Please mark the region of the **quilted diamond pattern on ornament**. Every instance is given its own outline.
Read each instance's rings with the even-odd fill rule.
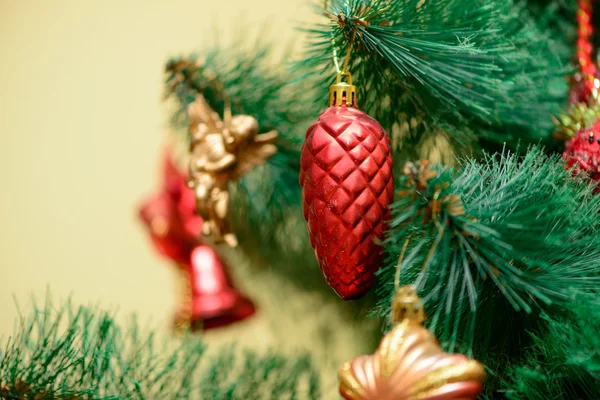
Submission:
[[[379,123],[358,109],[344,106],[329,108],[322,113],[317,123],[310,127],[302,150],[300,180],[303,190],[303,210],[312,244],[321,268],[329,284],[344,299],[357,298],[366,292],[375,281],[375,273],[381,262],[381,248],[375,241],[384,239],[385,221],[389,217],[388,207],[393,198],[392,158],[388,136]]]

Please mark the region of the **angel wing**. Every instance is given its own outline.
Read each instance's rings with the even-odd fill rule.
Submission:
[[[188,106],[189,129],[193,134],[197,129],[199,124],[204,123],[210,132],[220,131],[222,128],[222,122],[217,112],[212,109],[206,100],[203,95],[197,95],[195,101]]]
[[[257,143],[274,143],[277,138],[278,138],[278,134],[277,131],[271,131],[266,133],[257,135],[254,138],[254,142]]]
[[[278,151],[274,143],[278,136],[277,131],[272,131],[267,133],[255,136],[254,141],[243,149],[237,156],[237,164],[231,174],[231,178],[235,180],[240,178],[254,168],[259,165],[263,164]]]

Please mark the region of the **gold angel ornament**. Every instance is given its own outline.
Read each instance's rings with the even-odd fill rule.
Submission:
[[[203,96],[199,95],[188,108],[191,137],[188,187],[194,190],[196,203],[196,212],[203,219],[202,234],[213,238],[216,243],[224,242],[233,248],[238,244],[237,237],[232,231],[228,220],[230,203],[229,183],[238,179],[255,167],[265,162],[278,151],[274,143],[278,136],[276,130],[260,135],[257,119],[247,115],[238,115],[232,116],[230,108],[226,105],[223,120],[212,110]]]
[[[376,352],[369,356],[361,356],[343,364],[339,371],[340,385],[340,393],[346,400],[442,400],[457,399],[465,400],[476,399],[482,389],[484,370],[481,364],[462,355],[445,353],[440,347],[436,339],[422,324],[425,319],[423,306],[413,286],[404,286],[399,289],[393,301],[392,320],[396,325],[382,340]]]

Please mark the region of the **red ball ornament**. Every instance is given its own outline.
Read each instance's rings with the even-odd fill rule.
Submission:
[[[596,121],[590,128],[580,130],[567,144],[563,156],[566,161],[566,168],[569,169],[573,168],[575,174],[584,173],[589,176],[591,180],[597,183],[600,182],[600,121]]]
[[[570,104],[578,104],[582,103],[587,104],[593,99],[594,88],[590,86],[590,79],[585,79],[581,73],[576,73],[571,79],[569,95],[569,100]],[[596,73],[594,79],[600,79],[600,74]],[[593,83],[593,79],[591,82]]]
[[[593,45],[591,39],[593,33],[592,18],[592,2],[588,0],[579,0],[579,9],[577,13],[578,27],[577,54],[580,70],[574,77],[574,83],[570,95],[571,106],[569,111],[569,115],[563,116],[559,124],[559,132],[558,137],[565,137],[570,138],[566,144],[563,156],[566,161],[565,168],[573,170],[573,174],[586,174],[595,183],[600,182],[600,104],[598,100],[598,88],[600,84],[598,77],[599,73],[596,63],[592,61]],[[598,192],[597,186],[594,192]]]
[[[341,73],[337,83],[330,88],[330,106],[320,116],[317,122],[308,129],[301,156],[300,183],[302,187],[303,211],[307,223],[311,244],[315,250],[316,257],[328,283],[341,298],[348,300],[355,299],[365,294],[375,281],[375,274],[382,261],[382,249],[378,241],[383,240],[389,213],[388,207],[393,199],[394,185],[392,173],[392,156],[389,137],[378,122],[356,107],[356,89],[348,75],[348,83],[341,82]]]

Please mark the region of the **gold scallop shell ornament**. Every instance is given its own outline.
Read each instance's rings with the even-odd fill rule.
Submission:
[[[422,304],[413,286],[403,286],[398,291],[393,301],[392,320],[396,324],[392,330],[384,336],[376,352],[372,355],[361,356],[344,363],[339,370],[340,394],[347,400],[441,400],[459,399],[464,400],[476,399],[482,390],[482,382],[484,378],[484,368],[480,363],[461,354],[450,354],[443,351],[435,337],[421,324],[426,320]]]

